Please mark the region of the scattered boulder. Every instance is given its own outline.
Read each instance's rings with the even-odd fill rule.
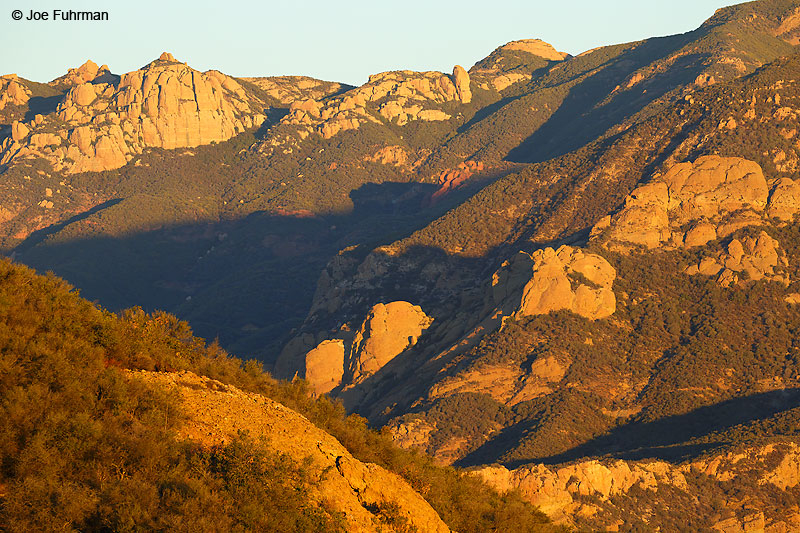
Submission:
[[[778,241],[763,231],[756,237],[746,237],[742,239],[732,239],[727,247],[727,253],[722,252],[715,256],[703,258],[699,264],[688,267],[685,272],[690,275],[719,276],[717,280],[720,285],[725,286],[735,285],[750,280],[766,279],[783,283],[788,285],[789,280],[778,270],[789,265]]]

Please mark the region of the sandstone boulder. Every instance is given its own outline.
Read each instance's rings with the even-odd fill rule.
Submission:
[[[404,301],[398,301],[385,304],[375,304],[355,335],[349,363],[353,382],[357,383],[373,374],[409,347],[414,345],[420,336],[432,323],[433,319],[427,316],[420,307]]]
[[[324,341],[305,355],[305,377],[316,394],[323,394],[329,392],[341,384],[344,372],[345,354],[344,340],[339,339]]]

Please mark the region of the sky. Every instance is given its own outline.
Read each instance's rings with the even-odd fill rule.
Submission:
[[[591,48],[686,32],[697,28],[720,7],[737,3],[732,0],[460,0],[405,0],[401,2],[350,0],[330,1],[308,0],[216,0],[0,0],[0,74],[13,73],[34,81],[47,82],[90,59],[119,74],[140,68],[166,51],[198,70],[216,69],[233,76],[305,75],[359,86],[373,73],[400,69],[450,71],[456,63],[468,68],[506,42],[527,38],[541,38],[561,50],[575,55]],[[108,11],[108,21],[54,21],[52,10]],[[48,13],[50,20],[25,20],[31,11]],[[14,21],[12,11],[23,11],[23,20]]]

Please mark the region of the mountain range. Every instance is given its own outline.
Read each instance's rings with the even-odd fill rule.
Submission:
[[[536,38],[506,43],[467,70],[456,64],[451,72],[392,71],[373,75],[360,87],[299,76],[236,78],[217,71],[198,72],[166,52],[137,71],[117,75],[91,61],[46,84],[6,74],[0,83],[0,252],[17,262],[65,278],[85,298],[122,316],[177,317],[216,347],[261,364],[273,377],[290,381],[318,400],[339,402],[396,443],[524,498],[564,527],[613,531],[791,531],[800,528],[800,410],[800,225],[800,125],[800,1],[758,0],[721,9],[694,32],[598,48],[573,57]],[[236,385],[222,403],[265,391],[205,373],[199,363],[149,365],[123,362],[126,372],[191,370],[192,375],[143,375],[146,382],[202,390]],[[436,530],[436,505],[424,519],[401,513],[420,531]]]

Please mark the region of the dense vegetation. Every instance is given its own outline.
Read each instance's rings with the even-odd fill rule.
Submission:
[[[567,369],[563,378],[551,384],[553,392],[508,407],[487,394],[468,393],[445,397],[403,416],[399,421],[421,418],[438,428],[427,445],[433,454],[451,438],[465,438],[469,444],[463,464],[505,463],[514,465],[534,461],[558,462],[589,456],[610,454],[622,458],[656,457],[678,461],[728,444],[794,437],[800,436],[800,411],[797,407],[800,366],[800,311],[783,300],[787,293],[798,289],[798,281],[788,287],[769,281],[750,282],[744,287],[721,288],[712,277],[684,275],[684,269],[725,244],[716,242],[710,249],[621,255],[595,249],[611,260],[619,274],[615,284],[618,307],[613,319],[592,321],[564,312],[506,322],[504,329],[489,335],[462,358],[462,369],[502,366],[526,374],[534,362],[552,357]],[[790,277],[796,281],[800,259],[800,226],[793,225],[769,230],[782,243],[787,253]],[[748,228],[730,237],[756,234],[761,229]]]
[[[183,418],[175,399],[162,390],[125,378],[122,369],[189,370],[268,396],[295,409],[338,438],[357,458],[379,464],[400,474],[429,501],[451,527],[459,531],[532,531],[545,526],[545,520],[515,494],[498,495],[473,478],[434,465],[428,458],[395,448],[388,437],[369,429],[362,417],[346,416],[341,405],[326,398],[312,399],[302,383],[276,382],[253,361],[245,364],[193,335],[187,324],[163,312],[151,316],[136,308],[117,316],[98,308],[77,296],[66,283],[52,276],[38,276],[26,268],[2,260],[0,270],[0,524],[11,531],[67,529],[128,531],[140,529],[314,531],[336,531],[342,528],[342,516],[309,502],[308,495],[315,482],[306,475],[303,466],[245,435],[227,445],[209,449],[175,440],[174,431]]]

